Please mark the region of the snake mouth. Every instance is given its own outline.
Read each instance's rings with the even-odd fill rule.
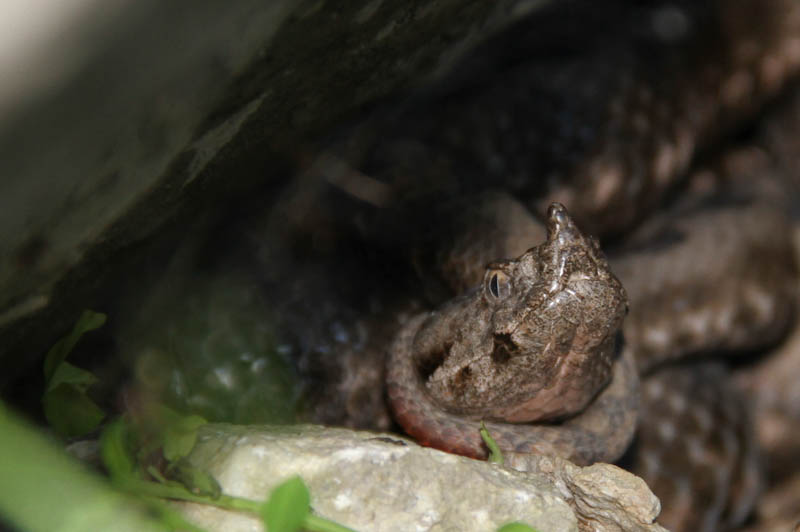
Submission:
[[[416,364],[416,370],[423,381],[428,382],[437,369],[443,365],[453,345],[453,342],[447,342],[439,349],[433,350],[418,358]]]

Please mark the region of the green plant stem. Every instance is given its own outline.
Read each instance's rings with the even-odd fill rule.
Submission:
[[[141,480],[133,477],[115,480],[113,484],[120,489],[131,493],[165,499],[171,499],[210,505],[229,510],[249,512],[258,515],[262,502],[226,495],[222,495],[215,499],[200,495],[195,495],[182,487]],[[305,520],[303,524],[304,529],[314,532],[354,532],[353,530],[319,516],[309,515]]]
[[[132,477],[123,479],[114,479],[114,485],[124,491],[135,494],[160,498],[186,501],[216,506],[225,509],[252,512],[258,512],[261,502],[224,495],[214,500],[205,496],[193,494],[181,486],[177,486],[142,480]]]

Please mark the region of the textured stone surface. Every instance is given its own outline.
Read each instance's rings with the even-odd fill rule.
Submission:
[[[511,455],[506,458],[509,465],[519,470],[543,475],[551,480],[562,496],[573,506],[583,529],[608,532],[627,531],[656,532],[664,529],[654,522],[661,509],[659,500],[650,490],[642,479],[612,464],[599,463],[584,467],[580,467],[566,460],[557,457],[522,455]]]
[[[199,443],[189,458],[194,464],[209,470],[221,484],[225,493],[255,499],[264,499],[275,485],[298,473],[310,487],[313,509],[317,514],[361,531],[487,531],[511,521],[520,521],[547,532],[587,529],[598,530],[664,530],[656,525],[646,525],[658,511],[658,502],[641,480],[618,468],[603,463],[582,469],[565,461],[546,458],[533,460],[535,472],[526,473],[422,447],[397,436],[309,426],[273,428],[209,424],[201,429]],[[255,519],[209,507],[185,503],[182,510],[194,521],[210,530],[243,531],[260,530]]]

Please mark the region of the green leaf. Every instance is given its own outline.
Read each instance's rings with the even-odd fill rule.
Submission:
[[[167,426],[164,432],[163,453],[165,458],[170,462],[174,462],[188,455],[194,446],[197,438],[197,431],[199,427],[207,423],[205,419],[196,415],[178,417]]]
[[[184,461],[180,461],[170,472],[171,476],[179,482],[192,493],[196,495],[200,495],[209,497],[214,500],[218,499],[223,491],[216,479],[209,473],[189,465]]]
[[[86,370],[77,367],[68,362],[63,361],[56,369],[47,387],[45,394],[63,384],[70,385],[79,391],[84,392],[93,384],[97,382],[97,378],[90,372]]]
[[[105,416],[104,411],[100,408],[84,393],[73,385],[62,383],[55,388],[47,391],[43,398],[43,407],[45,416],[48,422],[56,431],[65,436],[70,437],[82,436],[96,429]]]
[[[479,432],[481,437],[489,450],[488,462],[501,465],[504,463],[504,459],[501,450],[489,433],[482,420]]]
[[[94,375],[65,361],[83,334],[99,327],[105,323],[106,315],[86,310],[77,321],[72,331],[56,343],[47,354],[44,361],[45,389],[42,399],[44,414],[49,423],[57,432],[67,437],[82,436],[96,429],[106,415],[86,394],[87,389],[98,380]]]
[[[269,499],[261,507],[261,516],[268,532],[295,532],[299,530],[306,518],[310,513],[310,497],[308,489],[302,479],[298,476],[294,476],[277,486],[273,491]]]
[[[518,522],[513,522],[504,525],[497,529],[497,532],[537,532],[536,529],[526,524]]]
[[[127,478],[133,475],[135,464],[128,443],[128,429],[127,425],[123,419],[118,419],[105,427],[100,439],[102,460],[112,479],[118,479]]]
[[[85,310],[82,314],[69,334],[62,338],[50,349],[45,358],[44,365],[44,373],[46,382],[49,384],[58,367],[67,357],[83,334],[98,328],[104,324],[107,318],[105,314],[99,313],[89,310]]]

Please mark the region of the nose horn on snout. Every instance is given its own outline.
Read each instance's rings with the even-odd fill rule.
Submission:
[[[548,241],[552,241],[558,238],[572,238],[580,235],[579,231],[564,205],[555,201],[549,207],[547,213]]]

